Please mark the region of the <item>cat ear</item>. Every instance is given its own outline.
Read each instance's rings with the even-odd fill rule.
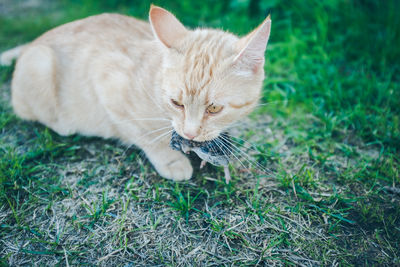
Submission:
[[[173,47],[175,43],[186,35],[188,31],[173,14],[162,8],[157,6],[151,5],[149,16],[150,23],[154,34],[158,40],[162,42],[165,46],[169,48]]]
[[[241,72],[246,72],[251,71],[254,73],[258,72],[259,69],[263,67],[265,59],[264,55],[270,34],[271,24],[271,20],[269,15],[259,26],[246,36],[242,38],[238,41],[236,45],[236,49],[239,53],[234,60],[235,66],[237,66]]]

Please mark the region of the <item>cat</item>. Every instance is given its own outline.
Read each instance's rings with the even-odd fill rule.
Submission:
[[[168,147],[173,130],[186,139],[201,142],[214,139],[226,128],[252,111],[259,99],[264,78],[264,56],[270,33],[271,21],[269,16],[254,30],[242,38],[217,29],[201,29],[189,30],[170,12],[160,7],[151,5],[149,15],[149,23],[127,16],[115,14],[100,14],[65,24],[48,31],[30,43],[3,53],[2,60],[5,64],[18,57],[11,84],[12,106],[17,115],[25,120],[39,121],[61,135],[79,134],[107,138],[116,138],[129,145],[135,145],[142,149],[161,177],[178,181],[190,179],[193,171],[190,161],[180,152]]]

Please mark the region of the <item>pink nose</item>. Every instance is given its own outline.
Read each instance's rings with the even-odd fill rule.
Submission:
[[[184,135],[190,140],[194,139],[197,135],[192,133],[184,132]]]

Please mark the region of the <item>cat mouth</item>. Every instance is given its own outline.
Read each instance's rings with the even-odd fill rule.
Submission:
[[[183,139],[192,142],[197,143],[201,143],[210,142],[218,138],[219,138],[220,135],[226,134],[228,133],[216,133],[200,134],[193,138],[194,139],[188,139],[190,138],[186,137],[182,130],[175,130],[176,128],[174,127],[173,135],[174,134],[180,135],[179,136]]]
[[[229,163],[229,159],[232,152],[231,142],[228,133],[222,133],[217,137],[211,140],[200,142],[186,139],[174,131],[171,138],[170,143],[170,147],[175,150],[180,151],[186,154],[190,154],[190,151],[194,151],[200,158],[215,165],[226,165]]]
[[[213,142],[220,137],[218,136],[209,140],[199,141],[187,139],[187,138],[181,135],[176,131],[174,130],[172,134],[172,136],[171,140],[174,140],[175,144],[176,143],[187,145],[190,147],[201,147],[207,145],[207,143],[209,143]]]

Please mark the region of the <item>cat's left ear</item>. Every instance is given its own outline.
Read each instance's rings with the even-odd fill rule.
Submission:
[[[234,60],[234,63],[241,71],[246,72],[251,71],[256,74],[264,65],[265,58],[264,56],[267,44],[269,39],[271,26],[271,20],[269,15],[259,26],[250,33],[244,37],[239,40],[236,45],[236,49],[238,52],[238,54]]]
[[[157,6],[151,5],[149,16],[150,23],[154,34],[159,41],[169,48],[174,47],[174,44],[186,35],[188,31],[173,14],[162,8]]]

